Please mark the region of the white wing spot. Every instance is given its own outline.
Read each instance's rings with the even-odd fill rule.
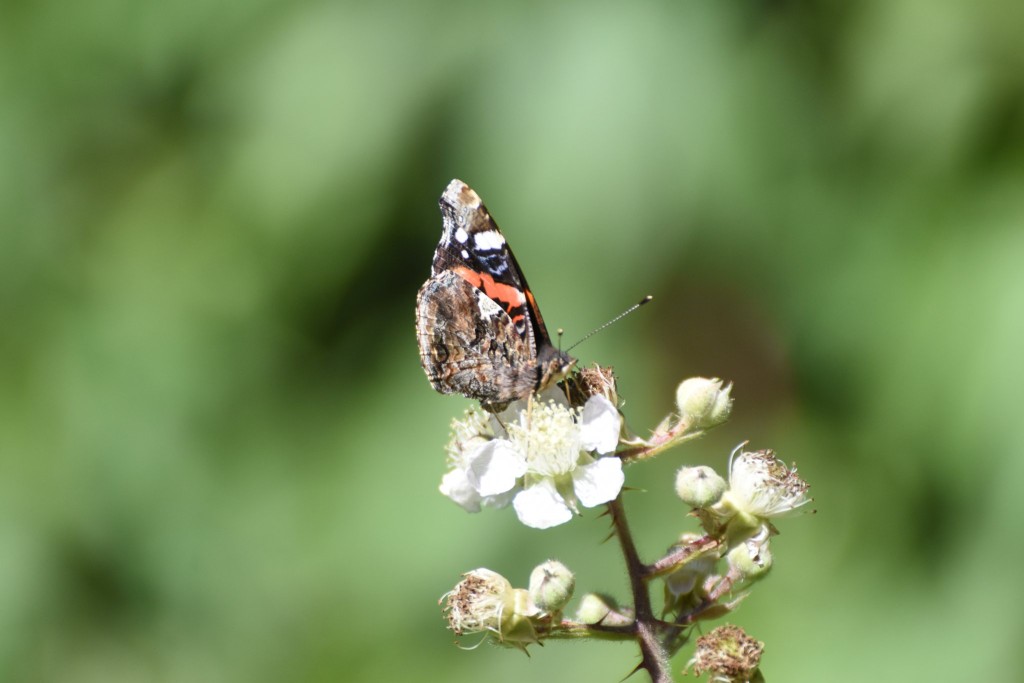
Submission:
[[[484,320],[485,319],[498,315],[499,315],[505,311],[494,301],[481,291],[477,290],[479,312]]]
[[[467,232],[464,228],[460,227],[456,231],[454,235],[456,240],[460,243],[465,244],[469,236]]]
[[[461,254],[462,258],[467,259],[469,259],[469,252],[465,249],[461,249]]]
[[[498,232],[494,230],[488,230],[474,234],[474,244],[477,250],[483,251],[500,249],[505,243],[504,237]]]

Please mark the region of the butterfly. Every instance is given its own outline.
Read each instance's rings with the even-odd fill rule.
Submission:
[[[422,366],[433,388],[442,393],[457,393],[479,401],[489,411],[500,412],[512,401],[529,397],[565,377],[577,360],[553,346],[534,297],[509,246],[478,194],[462,181],[452,179],[439,200],[444,229],[434,255],[431,277],[420,288],[417,298],[416,329]]]

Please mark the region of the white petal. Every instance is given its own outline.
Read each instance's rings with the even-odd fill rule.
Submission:
[[[520,521],[524,524],[533,528],[544,529],[562,524],[572,519],[572,512],[562,497],[558,493],[550,480],[545,479],[538,483],[519,492],[513,500],[513,506]]]
[[[479,512],[481,508],[481,497],[470,483],[466,475],[466,470],[454,469],[445,474],[439,487],[440,492],[471,513]]]
[[[467,476],[470,483],[481,496],[492,496],[508,492],[515,487],[517,479],[526,472],[526,462],[509,441],[502,439],[495,439],[488,442],[473,455],[467,470]]]
[[[596,395],[587,400],[582,413],[580,429],[582,446],[584,450],[605,454],[613,452],[617,446],[621,425],[621,417],[614,405],[605,397],[601,395]]]
[[[572,474],[574,490],[577,498],[586,507],[591,507],[614,500],[618,495],[624,483],[624,474],[622,470],[622,461],[618,458],[613,456],[600,458],[592,463],[577,468]]]
[[[521,489],[518,485],[507,492],[496,495],[482,497],[482,507],[499,509],[506,507],[511,503],[514,497]]]

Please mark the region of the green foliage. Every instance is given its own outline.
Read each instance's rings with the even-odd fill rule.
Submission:
[[[605,527],[594,517],[546,534],[518,526],[511,514],[472,518],[437,493],[448,422],[466,403],[433,394],[418,367],[411,312],[441,226],[435,199],[453,176],[477,188],[513,244],[552,328],[565,327],[571,341],[648,292],[656,303],[579,347],[581,361],[615,365],[637,431],[668,401],[682,376],[703,375],[733,380],[738,409],[729,429],[798,463],[817,500],[818,518],[789,525],[777,542],[776,571],[741,609],[743,627],[767,643],[762,667],[768,680],[1010,680],[1013,675],[1022,596],[1016,573],[1024,464],[1018,431],[1024,339],[1024,134],[1019,9],[999,2],[598,3],[231,2],[94,2],[7,3],[0,15],[0,679],[56,682],[489,680],[620,680],[635,664],[634,648],[547,646],[529,660],[486,648],[467,654],[453,647],[435,601],[472,562],[523,577],[537,559],[557,555],[589,585],[621,589],[625,576],[587,574],[616,560],[577,524]],[[626,480],[660,495],[630,494],[637,542],[648,557],[665,550],[644,544],[692,527],[683,510],[662,508],[679,462],[668,457]],[[732,445],[719,433],[684,450],[721,468]]]

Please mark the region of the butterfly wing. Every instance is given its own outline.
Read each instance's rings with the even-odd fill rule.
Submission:
[[[511,323],[505,310],[455,272],[450,270],[431,277],[421,288],[417,300],[417,334],[422,365],[433,388],[442,393],[458,393],[500,410],[503,404],[529,395],[538,384],[540,377],[537,361],[530,353],[525,340]]]
[[[518,333],[525,339],[531,354],[535,354],[539,346],[550,345],[550,338],[525,277],[503,235],[477,193],[459,179],[450,182],[439,201],[443,219],[444,231],[434,257],[433,274],[451,269],[501,307],[512,321]]]

